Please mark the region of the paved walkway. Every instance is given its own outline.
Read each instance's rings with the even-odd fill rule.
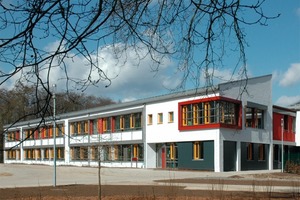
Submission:
[[[279,172],[278,170],[270,171],[266,170],[258,171],[228,172],[213,172],[191,171],[166,170],[150,169],[122,168],[101,168],[101,182],[105,185],[166,185],[171,183],[169,182],[156,182],[159,180],[168,180],[192,178],[208,178],[225,179],[235,175],[256,174],[264,173]],[[0,188],[28,187],[31,186],[51,186],[54,182],[54,170],[53,166],[33,165],[0,164]],[[82,184],[98,184],[98,168],[84,167],[56,166],[56,185]],[[236,191],[253,191],[254,188],[257,191],[266,191],[271,189],[274,191],[282,192],[299,191],[299,183],[296,188],[293,187],[273,186],[269,188],[262,186],[256,187],[252,185],[229,185],[217,184],[213,185],[194,183],[173,183],[177,186],[183,186],[187,189],[194,190],[220,190],[218,189]]]

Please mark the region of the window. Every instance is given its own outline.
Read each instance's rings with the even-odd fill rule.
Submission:
[[[133,129],[141,128],[141,113],[133,113],[135,114],[131,114],[130,117],[130,128]]]
[[[89,122],[88,121],[84,121],[84,133],[87,134],[88,134],[89,130]]]
[[[132,153],[133,158],[136,158],[140,161],[144,160],[143,159],[143,145],[141,144],[134,144],[132,147],[133,155]]]
[[[131,114],[130,119],[130,128],[134,128],[135,126],[135,121],[136,123],[135,119],[135,115],[133,114]]]
[[[221,101],[219,106],[220,110],[219,108],[220,115],[219,113],[220,121],[221,123],[228,124],[237,125],[237,119],[238,115],[237,110],[238,112],[237,105],[231,102]]]
[[[102,124],[103,126],[103,132],[107,133],[110,132],[111,132],[111,117],[106,117],[108,118],[103,118]]]
[[[62,137],[64,134],[64,128],[63,124],[60,124],[56,126],[56,136],[58,137]]]
[[[49,149],[44,149],[43,153],[44,151],[44,157],[43,155],[44,159],[44,160],[48,160],[49,158]]]
[[[158,113],[157,118],[157,122],[158,124],[162,124],[163,122],[163,113]]]
[[[41,149],[36,149],[35,152],[36,157],[39,161],[41,158]]]
[[[203,142],[194,142],[193,145],[193,159],[196,160],[202,159],[204,158],[203,151]]]
[[[70,126],[70,134],[73,135],[74,135],[74,123],[71,123]]]
[[[296,118],[294,117],[292,117],[292,132],[295,133],[296,131]]]
[[[64,159],[64,148],[62,147],[60,147],[56,149],[57,155],[56,154],[57,159],[62,160]]]
[[[198,113],[199,114],[198,108],[198,104],[194,104],[193,107],[193,123],[194,125],[198,125],[199,121]]]
[[[91,149],[91,160],[98,160],[99,158],[98,157],[99,153],[98,152],[99,150],[97,146],[92,146]]]
[[[248,143],[247,148],[247,160],[253,160],[254,159],[253,156],[254,152],[252,151],[254,150],[253,147],[253,143]]]
[[[168,121],[169,123],[173,123],[174,119],[174,113],[173,112],[169,112],[168,115]]]
[[[263,129],[264,127],[264,110],[259,109],[255,108],[246,107],[245,110],[245,125],[246,127],[250,127],[254,128]]]
[[[172,143],[170,145],[170,160],[175,160],[176,156],[176,150],[175,145],[176,144]]]
[[[82,126],[81,122],[76,122],[77,128],[77,134],[81,134],[82,130]]]
[[[190,105],[186,105],[182,107],[182,122],[183,126],[189,126],[193,125],[193,121],[192,114],[193,114],[192,109],[192,104],[188,104]]]
[[[80,158],[80,147],[72,147],[71,150],[71,160],[79,160]]]
[[[234,102],[223,100],[213,100],[211,101],[196,102],[189,104],[179,103],[181,110],[181,122],[180,126],[193,126],[213,124],[218,124],[216,123],[238,126],[240,117],[240,102]]]
[[[119,160],[119,146],[118,145],[114,145],[112,149],[113,151],[113,156],[112,160]]]
[[[274,161],[279,161],[280,159],[281,161],[279,152],[280,148],[279,150],[279,145],[273,145],[273,153]]]
[[[80,147],[80,160],[87,160],[88,158],[88,148],[86,147]]]
[[[284,115],[283,120],[284,118],[284,130],[288,130],[288,115]]]
[[[120,129],[123,130],[124,130],[125,124],[124,116],[120,116]]]
[[[259,159],[257,160],[264,161],[265,159],[265,145],[264,144],[260,144],[259,147],[258,151],[259,149]]]
[[[153,121],[153,117],[152,114],[148,114],[148,118],[147,123],[148,125],[152,125]]]
[[[49,133],[49,138],[52,138],[53,136],[53,130],[52,126],[50,126],[48,127]]]

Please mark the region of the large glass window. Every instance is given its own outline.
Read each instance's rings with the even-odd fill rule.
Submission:
[[[245,110],[245,125],[246,127],[250,127],[254,128],[263,129],[264,127],[264,110],[263,110],[256,108],[246,107]]]
[[[231,102],[223,101],[209,101],[207,102],[203,102],[191,104],[183,105],[181,107],[181,117],[182,121],[181,125],[184,126],[190,126],[208,124],[221,123],[223,124],[238,125],[239,113],[239,105],[241,104]]]

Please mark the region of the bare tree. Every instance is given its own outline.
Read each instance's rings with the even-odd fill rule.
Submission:
[[[138,59],[142,60],[145,56],[149,56],[153,59],[152,71],[158,71],[162,60],[166,57],[173,59],[178,71],[182,76],[182,81],[179,87],[183,86],[187,80],[193,79],[197,87],[199,83],[200,74],[205,74],[206,86],[210,86],[215,69],[222,66],[223,56],[227,54],[229,49],[238,54],[236,64],[232,69],[233,75],[238,69],[242,76],[246,77],[245,35],[243,25],[265,24],[271,18],[265,15],[262,9],[263,0],[249,1],[232,0],[228,1],[224,0],[194,0],[184,1],[180,0],[170,1],[163,0],[153,1],[139,1],[117,0],[111,1],[101,0],[97,1],[85,0],[40,0],[30,1],[0,1],[0,8],[0,62],[2,68],[0,72],[0,84],[16,79],[25,84],[30,83],[51,96],[52,71],[59,70],[64,73],[64,77],[67,92],[72,82],[80,90],[84,90],[91,85],[97,85],[98,82],[103,81],[110,85],[111,79],[101,67],[102,61],[96,56],[99,48],[109,46],[113,51],[116,58],[126,55],[128,49],[134,50]],[[82,67],[89,71],[84,78],[80,79],[71,76],[72,67],[68,67],[70,60],[74,59],[79,56],[85,61]],[[51,42],[57,44],[51,49],[44,48]],[[47,107],[51,98],[49,96],[44,102]],[[39,112],[44,112],[48,109],[40,109]],[[10,70],[5,71],[3,67]],[[34,95],[39,100],[38,95]]]
[[[70,89],[85,90],[92,85],[96,86],[100,82],[104,82],[108,88],[113,80],[102,67],[104,61],[97,55],[101,48],[110,48],[116,59],[125,57],[133,51],[137,60],[140,61],[146,57],[151,57],[153,63],[150,67],[154,72],[159,70],[164,58],[172,59],[175,68],[182,78],[178,88],[183,87],[188,80],[194,81],[196,88],[200,83],[200,75],[204,75],[207,87],[211,85],[215,70],[223,66],[223,59],[232,51],[237,59],[231,69],[233,75],[238,71],[241,77],[247,78],[245,46],[247,45],[243,27],[247,25],[266,25],[268,20],[274,18],[266,16],[262,10],[263,0],[248,1],[234,0],[176,0],[172,1],[160,0],[153,1],[149,0],[140,1],[122,0],[71,0],[30,0],[10,1],[2,0],[0,4],[0,85],[15,81],[35,88],[34,93],[29,99],[36,104],[34,112],[43,120],[49,110],[52,93],[51,87],[57,78],[65,80],[65,90],[71,95]],[[72,75],[72,64],[79,56],[82,61],[83,71],[88,71],[84,77],[79,79]],[[60,71],[60,77],[55,77],[55,71]],[[126,60],[120,60],[120,64],[124,64]],[[51,42],[52,48],[48,47]]]

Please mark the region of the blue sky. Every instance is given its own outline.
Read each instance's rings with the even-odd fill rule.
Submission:
[[[259,76],[267,74],[273,74],[273,104],[285,106],[300,101],[300,0],[273,0],[271,1],[266,1],[264,5],[264,10],[267,15],[275,15],[279,13],[280,17],[274,20],[269,21],[267,27],[259,26],[247,27],[247,39],[249,46],[246,50],[248,61],[247,63],[249,72],[252,76]]]
[[[247,65],[249,77],[262,76],[269,74],[273,74],[273,104],[283,106],[287,106],[300,101],[300,0],[267,0],[263,5],[264,13],[268,16],[276,16],[280,14],[278,18],[268,21],[268,26],[253,25],[244,27],[247,35],[246,40],[249,46],[246,49]],[[124,66],[124,76],[119,76],[117,80],[113,80],[112,88],[108,88],[105,93],[112,98],[122,100],[131,100],[148,96],[154,96],[161,93],[168,93],[167,87],[176,84],[176,78],[170,75],[170,71],[167,66],[169,63],[162,67],[160,72],[157,74],[146,73],[150,70],[144,67],[148,61],[143,61],[138,68],[133,69],[128,66]],[[219,71],[218,73],[228,77],[232,74],[225,68],[224,71]],[[119,84],[123,86],[119,88],[114,84]]]
[[[253,25],[245,27],[246,36],[246,40],[249,46],[245,49],[247,60],[247,68],[249,77],[262,76],[269,74],[273,74],[273,104],[286,106],[300,101],[300,0],[267,0],[263,5],[264,15],[271,16],[276,16],[280,14],[278,18],[268,21],[268,26]],[[181,77],[175,74],[174,64],[172,60],[164,59],[162,63],[159,71],[155,73],[151,72],[151,57],[145,56],[143,60],[137,61],[134,50],[128,49],[126,60],[121,57],[117,61],[111,53],[111,47],[108,45],[103,47],[99,50],[98,57],[101,61],[101,68],[112,80],[112,84],[106,88],[107,82],[100,82],[97,87],[90,87],[84,93],[100,96],[109,97],[117,101],[128,101],[157,95],[171,92],[168,89],[179,83]],[[66,60],[66,64],[70,66],[69,76],[80,78],[85,78],[88,74],[88,69],[84,69],[85,63],[80,57],[75,57],[71,60]],[[57,69],[53,69],[50,81],[55,82],[58,90],[64,90],[65,86],[64,81],[61,77],[62,72]],[[232,66],[226,66],[230,68],[218,69],[217,75],[223,76],[224,80],[228,79],[231,75]],[[13,83],[19,78],[16,76],[9,81],[2,85],[2,87],[12,88]],[[52,42],[45,46],[45,50],[51,50],[56,49],[58,43]],[[46,76],[47,70],[41,70],[42,76]],[[92,74],[92,79],[97,79],[97,73]],[[226,61],[227,65],[231,62],[229,56],[229,61]],[[140,53],[146,55],[146,52],[138,52]]]

